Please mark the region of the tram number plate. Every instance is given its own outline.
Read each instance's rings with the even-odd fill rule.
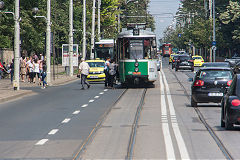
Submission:
[[[133,72],[133,75],[141,75],[141,72]]]
[[[208,93],[208,96],[223,96],[223,93]]]

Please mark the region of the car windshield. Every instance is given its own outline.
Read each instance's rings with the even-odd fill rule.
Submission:
[[[196,59],[200,59],[201,61],[201,57],[193,57],[194,61]]]
[[[104,62],[86,62],[88,63],[90,67],[104,67]]]
[[[183,61],[190,60],[192,58],[189,56],[179,56],[179,59]]]
[[[205,63],[201,66],[204,67],[230,67],[230,64],[228,63]]]
[[[224,79],[232,79],[233,77],[233,75],[231,71],[227,70],[204,70],[200,72],[199,77],[200,78],[204,80],[209,80]]]

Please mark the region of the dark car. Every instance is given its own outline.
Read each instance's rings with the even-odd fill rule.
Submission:
[[[175,55],[173,56],[172,65],[172,69],[174,69],[176,64],[176,60],[177,60],[179,55]]]
[[[217,67],[226,68],[230,68],[230,64],[227,62],[207,62],[203,64],[202,67]]]
[[[222,100],[221,105],[222,110],[221,113],[221,127],[224,127],[228,130],[233,129],[235,123],[236,124],[240,125],[240,76],[238,73],[234,78],[230,87],[225,95]]]
[[[192,57],[188,55],[179,55],[176,61],[175,67],[175,71],[178,71],[180,69],[187,69],[193,71],[194,71],[194,63]]]
[[[233,70],[235,74],[239,74],[240,72],[240,62],[238,62],[233,68]]]
[[[217,68],[200,68],[196,73],[194,79],[190,79],[193,81],[191,88],[192,95],[191,98],[191,106],[196,107],[198,102],[199,103],[209,103],[211,102],[216,103],[220,103],[225,91],[230,85],[232,81],[234,75],[231,69],[229,68],[219,68],[215,67]]]
[[[225,62],[228,62],[232,68],[239,62],[240,62],[240,57],[234,56],[230,59],[225,59]]]

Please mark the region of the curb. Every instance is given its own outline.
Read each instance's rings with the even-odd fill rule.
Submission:
[[[35,93],[31,90],[23,90],[19,93],[14,95],[8,96],[1,98],[0,99],[0,104],[8,101],[15,100],[18,98],[24,97],[29,95],[33,93]],[[19,92],[17,91],[12,91],[15,92]]]

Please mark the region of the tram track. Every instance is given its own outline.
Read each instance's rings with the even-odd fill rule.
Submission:
[[[222,152],[226,159],[231,160],[233,160],[234,159],[230,153],[224,145],[220,138],[217,135],[213,128],[209,125],[201,112],[198,107],[193,107],[200,120],[207,130],[216,143],[219,148]],[[179,85],[180,85],[189,101],[191,101],[191,95],[188,94],[186,89],[177,76],[170,68],[168,68],[172,74],[173,74],[177,81]]]

